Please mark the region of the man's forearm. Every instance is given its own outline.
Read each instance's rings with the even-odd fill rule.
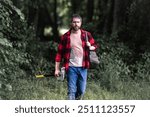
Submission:
[[[55,70],[59,70],[60,64],[60,62],[55,62]]]

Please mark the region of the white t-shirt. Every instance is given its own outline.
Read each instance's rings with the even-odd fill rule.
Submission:
[[[83,57],[83,51],[81,38],[81,34],[79,35],[77,35],[71,34],[70,38],[71,46],[71,50],[69,62],[69,66],[82,67]]]

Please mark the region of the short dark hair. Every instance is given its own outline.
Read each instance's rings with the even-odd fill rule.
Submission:
[[[73,18],[79,18],[81,21],[82,23],[82,17],[78,14],[73,14],[71,18],[71,22]]]

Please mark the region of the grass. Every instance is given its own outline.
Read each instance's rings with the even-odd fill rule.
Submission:
[[[57,80],[53,77],[48,77],[50,78],[46,78],[36,79],[38,78],[30,79],[14,79],[11,84],[13,86],[12,91],[8,92],[7,95],[7,99],[16,100],[66,100],[67,98],[67,84],[66,80],[62,82]],[[89,79],[87,85],[87,89],[84,98],[86,100],[137,100],[144,99],[142,100],[150,99],[150,91],[149,93],[150,87],[150,83],[145,83],[143,82],[139,83],[131,82],[127,82],[120,84],[122,85],[121,88],[116,91],[107,90],[105,87],[101,87],[100,82],[100,81],[93,80]]]

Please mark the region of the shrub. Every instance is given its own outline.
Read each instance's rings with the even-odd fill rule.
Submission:
[[[150,53],[148,52],[144,52],[146,53],[143,53],[140,60],[135,62],[137,63],[133,65],[132,64],[133,72],[134,70],[133,75],[134,80],[138,81],[142,82],[140,81],[145,82],[150,82],[150,69],[149,71],[150,65]]]
[[[29,35],[28,28],[27,28],[25,20],[22,13],[21,14],[20,10],[15,7],[10,0],[2,0],[4,1],[0,1],[0,44],[1,48],[0,53],[0,87],[1,91],[0,94],[0,98],[4,99],[8,99],[7,95],[10,91],[11,92],[14,87],[11,85],[11,81],[14,79],[16,79],[20,78],[20,79],[24,78],[28,78],[33,73],[31,64],[31,55],[30,55],[26,52],[26,48],[28,43],[27,39],[29,39],[33,36],[31,35]]]
[[[132,54],[132,51],[126,46],[122,43],[121,42],[117,42],[117,39],[113,39],[114,37],[109,38],[103,37],[101,38],[99,38],[100,47],[102,48],[98,49],[98,53],[100,57],[100,63],[99,67],[96,68],[98,69],[91,70],[90,75],[90,77],[93,77],[97,79],[101,82],[101,86],[108,89],[109,90],[114,91],[121,90],[123,81],[124,82],[126,82],[131,80],[130,74],[131,72],[128,65],[127,66],[127,62],[129,58]]]

